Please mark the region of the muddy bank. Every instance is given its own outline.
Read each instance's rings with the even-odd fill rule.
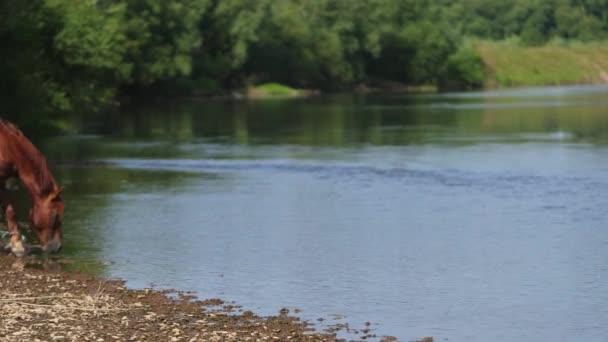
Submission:
[[[18,259],[11,256],[0,256],[0,341],[307,341],[345,341],[336,337],[336,333],[349,327],[345,325],[331,327],[319,332],[310,324],[290,315],[289,310],[283,309],[276,316],[262,317],[218,300],[195,301],[186,294],[146,289],[140,290],[125,289],[123,282],[100,279],[80,274],[31,268],[32,259]],[[358,336],[354,340],[396,341],[396,338],[375,336],[369,329],[364,328],[359,331],[350,331]]]

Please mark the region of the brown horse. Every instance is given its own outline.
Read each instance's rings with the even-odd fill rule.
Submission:
[[[0,200],[6,216],[8,229],[11,236],[10,243],[7,247],[17,256],[21,256],[27,253],[21,238],[14,209],[8,198],[6,191],[7,180],[17,176],[30,195],[32,205],[29,216],[31,225],[35,231],[45,252],[58,252],[62,245],[62,222],[64,206],[61,196],[62,188],[58,187],[51,173],[45,157],[23,134],[15,125],[0,119]]]

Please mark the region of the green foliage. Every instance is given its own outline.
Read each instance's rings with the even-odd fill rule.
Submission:
[[[482,59],[477,50],[471,47],[462,47],[454,54],[449,56],[445,73],[440,82],[442,87],[449,88],[461,88],[469,89],[480,88],[483,84],[485,80],[485,66]]]
[[[608,21],[608,5],[605,1],[581,0],[512,0],[508,1],[480,0],[461,0],[455,2],[467,5],[460,12],[463,16],[454,20],[464,22],[463,29],[463,34],[489,39],[504,39],[514,35],[521,35],[523,42],[530,45],[541,45],[551,38],[560,37],[566,39],[576,39],[586,41],[602,39],[606,37]]]
[[[143,85],[148,85],[160,80],[166,80],[189,75],[192,69],[192,54],[201,44],[200,34],[197,28],[201,17],[207,5],[207,1],[203,0],[130,0],[125,2],[126,6],[126,18],[125,23],[128,40],[127,44],[128,48],[126,59],[133,62],[134,68],[132,76],[132,82]]]
[[[255,95],[262,96],[291,96],[298,95],[299,91],[290,87],[277,83],[267,83],[256,86],[250,92]]]
[[[223,88],[231,88],[241,86],[245,81],[243,67],[250,55],[250,46],[259,39],[259,30],[262,20],[266,17],[270,0],[251,1],[235,0],[209,0],[208,6],[198,21],[198,30],[202,36],[203,47],[194,52],[194,60],[192,74],[193,78],[214,78]]]
[[[0,104],[4,110],[23,120],[33,121],[57,112],[94,111],[113,102],[120,95],[161,94],[167,96],[212,94],[263,82],[278,82],[299,88],[342,89],[370,83],[432,84],[446,86],[479,87],[482,83],[484,66],[476,52],[465,43],[471,38],[508,41],[517,55],[519,46],[555,46],[574,47],[576,41],[586,43],[608,39],[608,3],[603,0],[333,0],[35,0],[0,0],[0,68],[3,78],[0,88]],[[496,70],[492,77],[502,84],[520,84],[522,77],[516,69],[502,74]],[[607,71],[597,51],[586,50],[594,61],[595,74]],[[558,74],[569,73],[567,77],[542,76],[556,80],[572,80],[578,73],[571,64]],[[543,64],[553,64],[550,55],[542,55],[550,61],[525,71],[539,76],[548,71]],[[482,52],[485,63],[496,63]]]
[[[456,42],[440,27],[435,26],[430,22],[423,23],[409,26],[405,33],[408,38],[414,52],[411,58],[410,73],[414,82],[419,83],[428,82],[437,83],[441,75],[445,74],[445,70],[449,56],[455,52],[457,48]]]
[[[70,3],[60,0],[47,0],[46,7],[58,17],[61,27],[54,37],[54,47],[62,56],[65,62],[70,65],[90,66],[96,68],[107,70],[116,70],[120,78],[126,78],[129,73],[129,66],[122,64],[122,57],[125,51],[124,45],[126,41],[122,27],[122,16],[124,12],[124,6],[120,4],[102,8],[96,7],[92,1],[81,1]]]
[[[24,122],[35,121],[40,116],[48,116],[56,112],[98,108],[112,99],[118,82],[124,80],[128,73],[130,66],[123,61],[124,45],[121,22],[124,6],[110,4],[104,5],[91,1],[83,1],[37,0],[25,2],[8,0],[0,2],[0,51],[3,57],[0,67],[4,80],[0,89],[0,103],[8,113],[4,114]]]
[[[269,14],[262,23],[259,30],[259,39],[250,46],[251,57],[245,66],[247,72],[262,80],[267,79],[300,86],[307,86],[327,88],[327,84],[337,84],[348,82],[352,79],[352,70],[345,60],[343,42],[338,31],[333,25],[340,26],[329,17],[323,17],[318,14],[328,13],[330,2],[325,0],[313,0],[307,2],[285,1],[276,3],[269,10]]]
[[[51,70],[57,81],[57,88],[52,90],[51,104],[64,110],[80,109],[90,106],[94,107],[107,102],[113,97],[116,82],[127,80],[132,66],[122,59],[125,52],[125,38],[123,26],[124,5],[99,6],[93,1],[66,2],[62,0],[46,0],[45,5],[46,14],[56,22],[55,33],[52,43],[53,49],[48,52],[61,57],[61,61]]]
[[[553,9],[547,2],[534,9],[526,20],[521,33],[522,42],[527,45],[537,46],[546,43],[550,36],[553,28]]]

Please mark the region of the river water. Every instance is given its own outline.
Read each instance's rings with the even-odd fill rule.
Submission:
[[[54,163],[56,176],[66,187],[65,257],[82,261],[82,268],[102,276],[126,279],[128,286],[193,290],[200,298],[223,298],[262,315],[277,314],[281,307],[303,310],[299,316],[312,321],[322,317],[331,324],[345,321],[358,328],[369,322],[376,335],[393,335],[405,341],[432,335],[436,341],[608,341],[608,86],[585,86],[442,94],[346,96],[240,102],[214,100],[183,103],[150,103],[96,116],[67,118],[67,125],[79,133],[48,140],[40,146]],[[96,265],[89,260],[108,260],[108,265]]]

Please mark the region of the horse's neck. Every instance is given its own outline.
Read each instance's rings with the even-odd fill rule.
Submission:
[[[55,186],[54,180],[51,179],[48,183],[44,183],[40,180],[35,177],[27,177],[21,176],[20,178],[25,187],[33,198],[36,197],[41,197],[50,192]]]
[[[32,197],[36,196],[38,197],[43,196],[53,190],[56,186],[55,181],[48,167],[46,159],[30,141],[15,127],[0,124],[0,166],[4,165],[6,167],[0,169],[0,173],[6,174],[5,179],[14,176],[18,176],[26,189],[27,189]]]
[[[22,161],[16,165],[17,167],[17,173],[19,178],[32,197],[32,199],[40,197],[46,192],[50,191],[56,186],[53,178],[44,159],[38,160],[27,159]]]

